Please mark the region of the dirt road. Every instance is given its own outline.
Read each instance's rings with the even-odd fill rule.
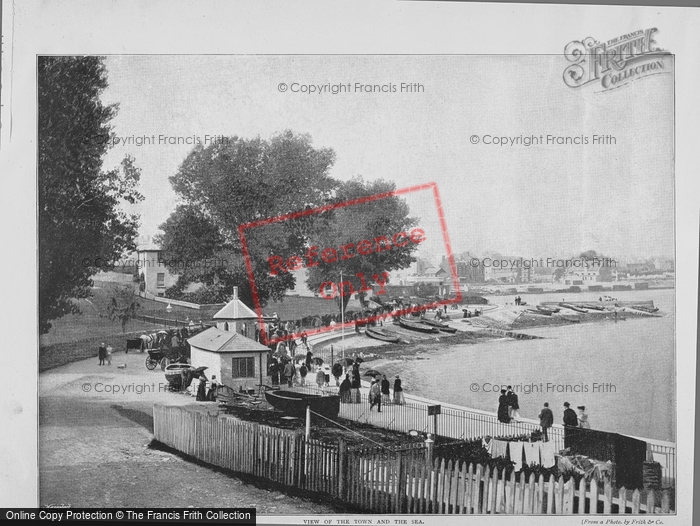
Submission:
[[[39,445],[40,505],[69,505],[73,507],[255,507],[259,514],[280,515],[332,515],[340,511],[331,506],[289,496],[279,492],[256,487],[219,471],[184,460],[175,455],[148,447],[152,440],[152,403],[196,404],[190,396],[166,391],[164,373],[159,368],[150,372],[144,366],[145,354],[114,354],[111,366],[99,366],[97,357],[77,362],[41,373],[39,379]],[[125,363],[127,368],[117,368]]]

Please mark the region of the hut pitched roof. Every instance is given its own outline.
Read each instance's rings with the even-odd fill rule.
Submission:
[[[253,319],[258,319],[258,315],[241,301],[236,297],[235,297],[212,317],[216,320],[230,320]]]
[[[188,343],[193,347],[200,349],[218,353],[235,352],[267,352],[269,349],[261,344],[240,334],[221,330],[215,327],[212,327],[188,339]]]

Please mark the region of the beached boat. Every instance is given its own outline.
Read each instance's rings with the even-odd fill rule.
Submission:
[[[589,312],[587,310],[571,304],[565,303],[558,303],[561,307],[569,309],[574,311],[576,312],[585,313]]]
[[[448,324],[432,319],[422,319],[421,322],[426,325],[438,328],[441,332],[450,333],[456,333],[457,329],[449,326]]]
[[[537,305],[536,308],[541,311],[544,312],[548,312],[551,314],[556,313],[560,311],[560,309],[558,308],[545,307],[541,305]]]
[[[553,315],[552,311],[541,310],[535,309],[526,309],[526,313],[527,312],[534,314],[549,316]]]
[[[439,331],[437,327],[434,327],[417,322],[411,321],[404,318],[399,318],[399,325],[404,328],[411,330],[428,333],[438,333]]]
[[[393,333],[389,333],[383,329],[374,328],[370,327],[366,327],[365,332],[366,335],[371,338],[391,343],[397,343],[400,341],[400,337]]]
[[[305,418],[307,405],[311,411],[329,418],[337,418],[340,408],[340,395],[323,395],[306,393],[289,390],[271,390],[265,392],[265,398],[270,405],[290,416]]]
[[[659,309],[654,307],[650,307],[642,305],[632,305],[631,308],[642,311],[650,313],[655,313],[659,311]]]

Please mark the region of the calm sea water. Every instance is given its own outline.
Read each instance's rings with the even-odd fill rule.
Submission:
[[[502,340],[473,345],[462,345],[436,349],[428,354],[429,359],[389,363],[385,368],[388,374],[402,373],[406,389],[416,394],[443,401],[496,412],[500,386],[512,385],[518,393],[522,417],[536,418],[544,402],[548,401],[555,416],[555,422],[561,423],[564,402],[568,401],[572,407],[585,404],[592,428],[675,442],[676,405],[675,400],[675,319],[673,290],[616,292],[611,295],[621,300],[652,299],[665,316],[661,318],[631,318],[617,323],[610,321],[520,331],[546,338],[541,340]],[[559,297],[549,295],[524,295],[523,300],[533,305],[541,301],[562,301]],[[573,301],[598,300],[599,294],[574,294],[565,299]],[[513,297],[489,297],[491,303],[513,302]]]

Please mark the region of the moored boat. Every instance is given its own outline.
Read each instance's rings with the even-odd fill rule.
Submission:
[[[400,341],[400,337],[392,333],[388,333],[386,330],[370,327],[366,327],[365,332],[366,335],[371,338],[391,343],[397,343]]]
[[[311,411],[329,418],[337,418],[340,408],[340,395],[323,395],[306,393],[289,390],[271,390],[265,392],[265,397],[268,403],[277,409],[289,416],[304,418],[306,414],[306,409],[308,405]]]
[[[437,327],[434,327],[417,322],[411,321],[404,318],[399,318],[399,325],[404,328],[411,330],[428,333],[438,333],[439,331]]]

